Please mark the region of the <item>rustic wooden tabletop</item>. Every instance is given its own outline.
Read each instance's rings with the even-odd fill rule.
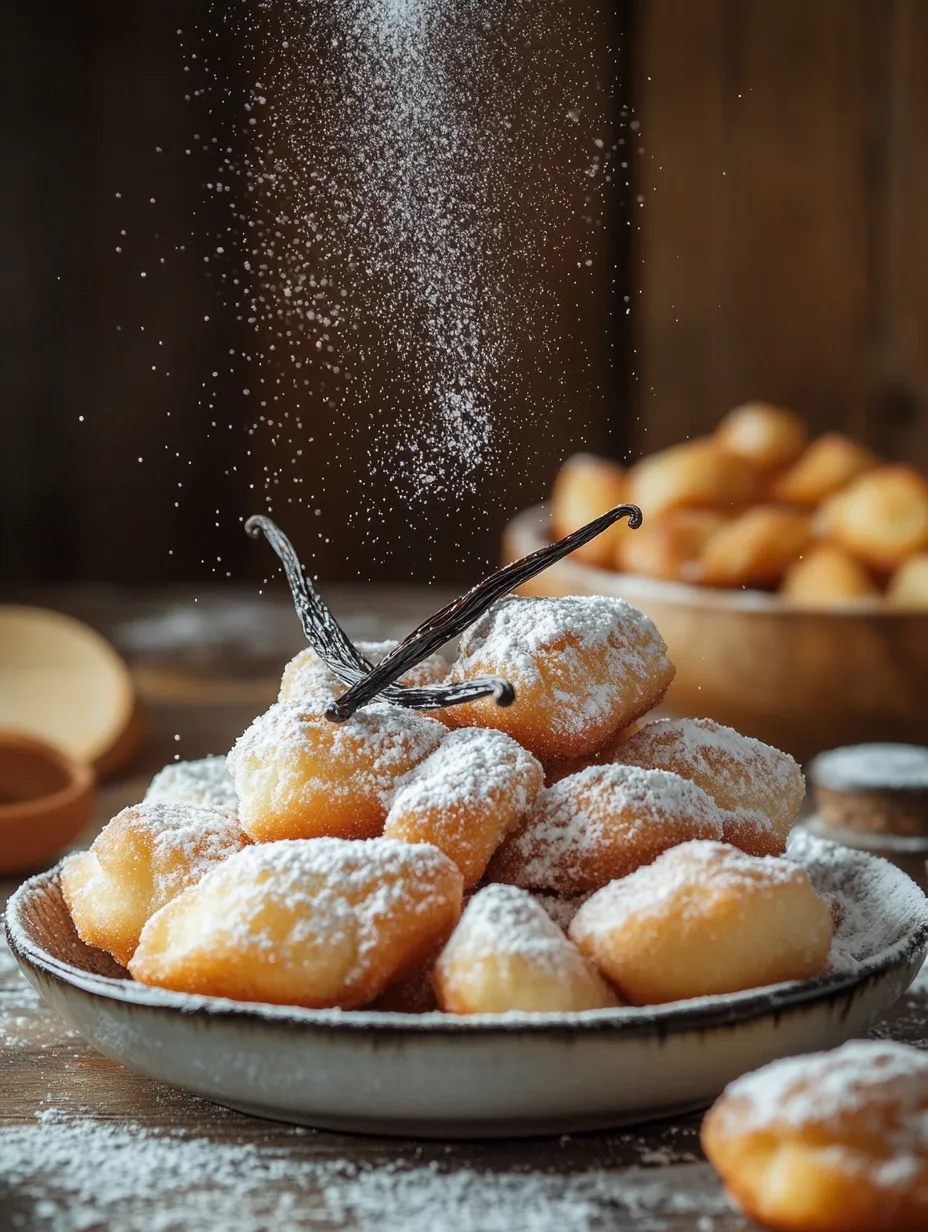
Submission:
[[[127,1071],[101,1058],[40,1001],[0,942],[0,1230],[151,1232],[175,1230],[345,1229],[354,1232],[626,1232],[735,1232],[751,1226],[729,1208],[716,1177],[699,1150],[698,1114],[628,1130],[523,1141],[448,1144],[351,1137],[284,1126],[234,1113]],[[57,605],[85,617],[118,644],[130,660],[143,693],[147,736],[138,758],[123,774],[104,785],[93,825],[76,845],[83,846],[117,809],[140,799],[153,772],[171,760],[223,751],[272,697],[282,662],[302,644],[287,604],[277,597],[250,598],[233,592],[151,598],[84,592],[51,597]],[[448,597],[437,593],[378,591],[373,602],[369,590],[335,592],[334,605],[354,635],[380,637],[401,634]],[[928,982],[916,985],[875,1034],[928,1048]],[[3,902],[16,883],[0,883]]]

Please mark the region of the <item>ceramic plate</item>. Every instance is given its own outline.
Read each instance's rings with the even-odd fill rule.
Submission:
[[[176,994],[136,985],[110,957],[79,942],[61,895],[57,868],[25,882],[7,906],[8,941],[26,975],[52,1006],[103,1055],[141,1073],[252,1114],[329,1129],[424,1137],[484,1137],[564,1133],[643,1121],[708,1104],[734,1077],[781,1056],[831,1047],[864,1032],[894,1004],[910,984],[928,951],[928,900],[905,874],[883,860],[800,833],[792,841],[789,854],[807,868],[819,892],[835,900],[839,922],[832,973],[814,980],[648,1008],[621,1008],[570,1015],[501,1015],[473,1017],[306,1010]]]

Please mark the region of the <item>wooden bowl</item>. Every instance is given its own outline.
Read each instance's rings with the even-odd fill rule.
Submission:
[[[89,821],[95,799],[95,777],[92,769],[45,742],[20,732],[0,730],[0,874],[4,875],[35,870],[52,862],[79,833]]]
[[[139,742],[140,728],[132,679],[126,664],[101,635],[81,622],[60,613],[38,608],[12,605],[0,607],[0,726],[26,732],[59,748],[76,760],[91,763],[100,774],[109,773],[131,756]]]
[[[678,672],[667,699],[666,710],[682,716],[709,717],[783,749],[803,760],[827,748],[868,741],[928,742],[928,614],[892,610],[880,599],[827,610],[807,608],[768,593],[719,591],[622,574],[580,564],[568,557],[526,584],[521,593],[546,596],[596,594],[622,597],[652,617],[667,643]],[[548,542],[548,519],[544,505],[518,514],[503,534],[503,560],[509,563]]]

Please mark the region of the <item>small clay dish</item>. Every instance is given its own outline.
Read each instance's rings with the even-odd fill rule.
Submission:
[[[0,875],[28,872],[49,865],[81,831],[89,820],[95,799],[96,783],[92,767],[72,758],[52,745],[21,732],[0,729]]]

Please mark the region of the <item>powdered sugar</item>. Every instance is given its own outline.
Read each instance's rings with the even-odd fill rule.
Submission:
[[[526,888],[571,893],[594,888],[649,861],[667,847],[692,837],[722,838],[723,814],[699,786],[671,772],[616,765],[592,766],[541,791],[530,819],[508,840],[493,867],[500,876]]]
[[[629,691],[654,689],[653,682],[673,674],[664,643],[652,621],[623,600],[605,596],[538,598],[508,596],[489,609],[462,637],[459,656],[451,671],[453,681],[494,673],[510,679],[516,686],[537,683],[543,675],[553,703],[546,717],[552,731],[569,735],[585,732],[591,725],[611,722],[623,695]]]
[[[491,884],[478,891],[471,899],[442,957],[443,962],[471,962],[501,954],[510,955],[517,954],[530,959],[534,965],[558,973],[566,965],[583,966],[582,960],[578,952],[540,904],[529,894],[513,886],[501,884]]]
[[[822,840],[801,827],[790,836],[786,858],[808,869],[816,890],[825,900],[839,903],[837,925],[829,957],[829,970],[836,972],[852,972],[864,960],[878,953],[888,952],[899,933],[900,921],[928,921],[928,902],[919,887],[886,860],[850,852],[847,848]],[[849,865],[852,861],[854,874],[849,877]]]
[[[816,785],[835,791],[868,791],[901,790],[928,791],[928,747],[891,743],[873,743],[840,748],[821,754],[813,760],[809,768],[810,777]]]
[[[171,897],[243,846],[247,840],[237,823],[226,813],[180,802],[153,801],[130,807],[121,811],[93,842],[91,849],[105,870],[113,863],[118,868],[125,858],[138,858],[147,846],[155,893],[158,898]],[[134,839],[138,842],[139,850],[135,852]]]
[[[236,815],[238,802],[233,782],[228,770],[225,756],[211,756],[200,760],[176,762],[165,767],[155,775],[144,797],[145,802],[186,803],[229,812]]]
[[[355,712],[347,722],[336,724],[324,719],[321,707],[305,699],[277,702],[245,731],[228,755],[228,765],[241,797],[246,777],[252,790],[264,780],[277,783],[283,776],[335,795],[347,795],[358,788],[354,777],[364,777],[366,787],[388,801],[395,779],[434,750],[448,732],[440,722],[403,708],[378,702]],[[311,767],[302,754],[322,740],[325,751]],[[321,777],[326,764],[336,767],[340,773],[325,778]]]
[[[491,729],[473,728],[454,731],[445,736],[438,748],[397,782],[392,806],[406,813],[418,810],[449,809],[465,800],[492,809],[504,798],[508,808],[517,816],[524,814],[532,803],[543,781],[543,771],[539,762],[515,741],[501,732]]]
[[[489,1170],[479,1158],[466,1164],[417,1158],[349,1161],[318,1148],[316,1136],[301,1130],[276,1130],[274,1141],[253,1122],[240,1122],[249,1140],[241,1142],[187,1130],[160,1131],[88,1117],[66,1123],[50,1109],[33,1125],[0,1126],[0,1172],[21,1209],[50,1232],[86,1232],[103,1226],[111,1232],[174,1232],[179,1228],[221,1228],[223,1232],[262,1232],[269,1228],[350,1228],[355,1232],[430,1232],[451,1227],[457,1232],[595,1232],[620,1218],[639,1232],[667,1232],[705,1216],[707,1228],[730,1227],[727,1204],[709,1165],[680,1163],[665,1180],[651,1167],[589,1168],[580,1162],[567,1174],[511,1166]]]
[[[718,1111],[723,1123],[737,1133],[765,1132],[800,1133],[814,1129],[822,1147],[831,1144],[837,1163],[852,1172],[865,1169],[872,1183],[891,1189],[905,1184],[922,1171],[928,1150],[928,1055],[913,1048],[889,1042],[853,1041],[833,1051],[777,1061],[729,1085]],[[844,1125],[849,1118],[856,1119],[855,1136],[862,1132],[875,1137],[882,1144],[875,1158],[842,1145]]]
[[[737,809],[744,821],[770,826],[770,819],[752,803],[764,802],[771,811],[789,818],[784,833],[797,813],[804,794],[803,778],[796,762],[788,754],[708,719],[663,719],[648,724],[615,751],[615,761],[672,770],[696,782],[726,810]]]
[[[280,960],[284,946],[346,947],[361,975],[380,942],[383,922],[420,910],[430,897],[441,896],[435,885],[445,883],[451,864],[436,848],[381,838],[368,841],[348,841],[332,838],[285,840],[251,846],[233,856],[198,885],[198,903],[189,899],[192,912],[187,927],[171,932],[171,947],[177,954],[222,942],[237,947],[266,951],[270,960]],[[281,919],[287,920],[287,935],[281,935]]]
[[[683,912],[687,906],[687,892],[693,887],[711,887],[713,892],[726,894],[775,892],[777,886],[804,878],[797,865],[784,859],[751,857],[726,844],[709,841],[694,841],[670,849],[650,864],[619,880],[614,881],[594,895],[582,908],[582,925],[588,931],[613,928],[623,919],[639,921],[650,914],[662,915],[672,903]]]

